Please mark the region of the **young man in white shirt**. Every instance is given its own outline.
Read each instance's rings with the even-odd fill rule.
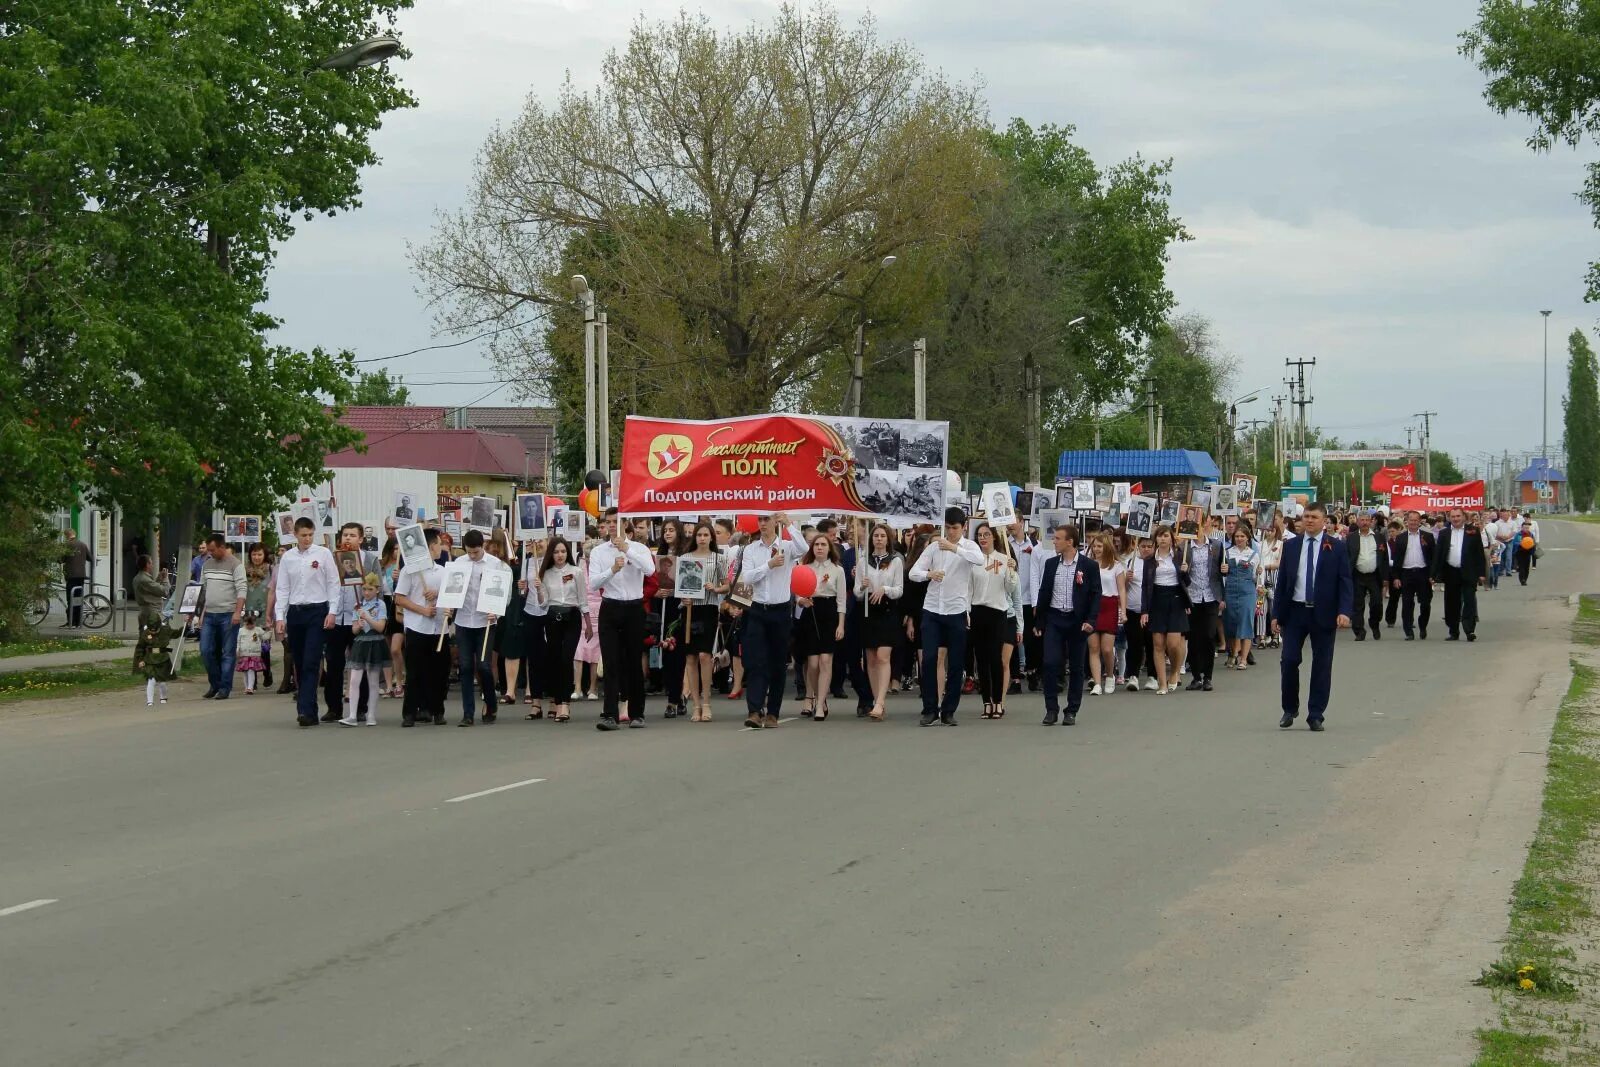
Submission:
[[[395,604],[403,610],[405,671],[408,682],[404,696],[402,727],[413,727],[418,720],[445,724],[444,701],[448,683],[448,651],[439,641],[442,611],[435,606],[444,578],[444,567],[433,560],[438,545],[439,531],[429,528],[425,532],[430,560],[427,570],[402,573],[396,585]]]
[[[966,537],[966,515],[959,507],[946,508],[943,536],[929,544],[910,571],[910,580],[929,583],[921,621],[923,662],[920,683],[923,705],[921,725],[927,727],[941,722],[947,726],[957,725],[955,716],[960,700],[965,662],[970,590],[972,567],[984,565],[984,555],[975,542]],[[942,702],[938,702],[937,681],[939,648],[946,648],[946,684]]]
[[[482,689],[485,710],[483,719],[486,724],[496,722],[497,702],[494,673],[490,665],[488,631],[498,617],[480,612],[476,606],[483,579],[488,570],[506,566],[499,561],[486,558],[483,534],[474,528],[463,535],[465,556],[451,565],[465,567],[468,572],[465,600],[453,615],[462,699],[462,719],[456,724],[460,727],[474,726],[477,689]]]
[[[779,721],[789,655],[793,618],[791,577],[794,565],[804,556],[807,547],[802,533],[782,512],[761,517],[759,536],[740,550],[736,570],[736,588],[748,593],[751,602],[744,614],[744,630],[741,641],[747,711],[745,725],[749,729],[775,728]],[[786,528],[787,538],[779,536]]]
[[[340,587],[335,561],[327,547],[315,544],[316,526],[311,518],[301,517],[294,524],[297,547],[282,554],[276,569],[274,611],[277,635],[285,644],[294,667],[297,687],[297,720],[302,728],[317,725],[317,691],[326,632],[334,626],[333,608],[338,602]]]
[[[602,590],[602,602],[597,623],[604,674],[604,709],[596,729],[608,732],[620,729],[620,705],[625,698],[628,707],[630,728],[644,728],[645,681],[643,666],[645,631],[644,578],[655,573],[656,563],[646,545],[627,538],[626,526],[618,520],[616,507],[604,513],[610,539],[595,546],[589,554],[588,588]]]
[[[1037,612],[1036,599],[1045,553],[1039,550],[1029,535],[1026,520],[1019,516],[1011,528],[1011,541],[1012,555],[1017,560],[1023,612],[1023,632],[1021,670],[1012,673],[1026,675],[1030,692],[1038,689],[1042,642],[1034,633]]]

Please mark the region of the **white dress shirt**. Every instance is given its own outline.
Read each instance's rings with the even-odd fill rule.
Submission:
[[[857,598],[863,602],[866,614],[871,615],[873,606],[868,598],[873,593],[882,593],[887,601],[899,600],[904,594],[904,565],[901,555],[891,553],[888,565],[882,568],[871,567],[870,560],[859,556],[857,561],[855,590]],[[887,610],[880,603],[877,610]]]
[[[1358,573],[1367,574],[1375,573],[1377,569],[1377,541],[1375,533],[1357,533],[1359,547],[1355,564],[1355,569]]]
[[[582,569],[570,563],[560,567],[552,566],[546,569],[537,582],[530,582],[530,592],[536,584],[541,587],[543,603],[547,606],[558,606],[577,607],[584,615],[588,612],[586,591]]]
[[[807,552],[803,535],[798,527],[792,524],[788,527],[788,537],[775,537],[771,545],[759,538],[744,546],[740,554],[739,580],[750,585],[753,603],[765,605],[782,605],[791,601],[791,578],[793,567]],[[781,555],[783,563],[775,567],[768,565],[774,555]]]
[[[1296,565],[1296,572],[1293,599],[1296,604],[1307,604],[1314,595],[1314,590],[1307,591],[1305,582],[1308,565],[1308,558],[1319,552],[1326,533],[1314,536],[1306,535],[1302,538],[1301,553]],[[1317,557],[1313,566],[1318,569],[1327,564],[1327,560]]]
[[[1446,564],[1451,567],[1459,569],[1462,565],[1462,555],[1466,534],[1466,529],[1464,525],[1459,530],[1453,527],[1449,528],[1450,536],[1450,545],[1447,553]]]
[[[1163,587],[1172,588],[1180,585],[1180,573],[1175,554],[1169,554],[1165,556],[1156,556],[1155,585]]]
[[[480,629],[487,627],[489,623],[487,615],[477,610],[476,606],[483,577],[497,561],[486,554],[475,562],[466,556],[461,557],[451,565],[466,568],[469,575],[466,596],[462,607],[454,611],[453,620],[456,626],[461,628]]]
[[[417,605],[427,605],[426,594],[430,592],[437,594],[442,587],[444,576],[444,566],[434,563],[427,570],[402,573],[395,590],[395,596],[404,596]],[[437,635],[441,624],[441,613],[436,610],[434,617],[427,617],[414,610],[405,610],[403,616],[403,626],[406,631],[429,635]]]
[[[286,621],[289,606],[323,604],[330,613],[339,602],[340,586],[335,563],[331,551],[323,546],[314,544],[308,549],[302,550],[297,545],[282,556],[276,570],[275,593],[275,617],[278,622]]]
[[[1033,604],[1039,578],[1035,576],[1035,555],[1032,542],[1026,538],[1018,539],[1012,538],[1011,543],[1011,555],[1017,562],[1018,579],[1024,604],[1029,606]]]
[[[1402,562],[1402,569],[1420,569],[1426,566],[1424,556],[1422,538],[1422,531],[1419,527],[1417,533],[1407,535],[1407,545],[1404,558]]]
[[[930,583],[924,602],[924,610],[940,615],[965,615],[970,607],[971,568],[985,563],[982,552],[974,541],[963,536],[956,544],[955,552],[941,549],[937,541],[930,542],[910,572],[910,580]],[[936,570],[944,572],[943,581],[931,581],[931,573]]]
[[[1019,582],[1018,571],[1011,566],[1009,558],[999,552],[991,552],[986,561],[971,570],[970,603],[974,606],[984,606],[1004,612],[1009,609],[1011,597]],[[997,565],[999,570],[990,570]]]
[[[600,589],[604,600],[639,601],[643,599],[643,585],[646,577],[655,573],[657,564],[646,545],[629,539],[625,543],[625,548],[619,552],[613,541],[606,541],[597,545],[591,550],[588,575],[590,588]],[[621,569],[614,571],[613,564],[621,556],[625,562]]]

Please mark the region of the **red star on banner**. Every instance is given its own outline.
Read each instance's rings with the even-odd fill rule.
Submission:
[[[657,453],[659,460],[659,469],[662,476],[673,473],[681,473],[674,470],[687,458],[688,453],[676,450],[670,445]]]

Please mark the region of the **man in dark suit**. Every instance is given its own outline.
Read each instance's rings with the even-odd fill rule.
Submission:
[[[1445,623],[1449,631],[1448,641],[1459,640],[1460,632],[1464,628],[1469,642],[1476,641],[1475,629],[1478,620],[1476,588],[1486,580],[1487,566],[1481,531],[1477,526],[1466,523],[1463,509],[1455,508],[1448,513],[1449,524],[1438,536],[1434,557],[1434,575],[1443,585]]]
[[[1390,574],[1392,593],[1401,597],[1402,609],[1401,618],[1406,641],[1413,640],[1415,636],[1413,628],[1414,610],[1420,602],[1420,613],[1416,618],[1422,639],[1426,640],[1432,600],[1432,581],[1436,547],[1433,534],[1422,528],[1422,517],[1418,511],[1410,511],[1406,513],[1404,530],[1393,539]]]
[[[1382,617],[1383,591],[1388,584],[1389,570],[1388,550],[1382,529],[1375,526],[1371,512],[1360,515],[1346,537],[1346,553],[1351,562],[1354,591],[1354,612],[1352,618],[1356,641],[1365,641],[1366,628],[1370,628],[1374,641],[1381,638],[1380,622]]]
[[[1069,676],[1068,702],[1062,725],[1074,725],[1081,703],[1084,677],[1087,672],[1087,639],[1094,626],[1101,594],[1099,566],[1079,551],[1079,534],[1075,527],[1063,525],[1054,529],[1055,554],[1044,565],[1035,612],[1035,633],[1042,637],[1042,664],[1046,711],[1042,725],[1056,725],[1059,712],[1060,677],[1064,659]]]
[[[1313,732],[1322,732],[1324,713],[1329,702],[1336,629],[1350,627],[1353,607],[1353,582],[1344,540],[1326,533],[1327,514],[1321,503],[1306,505],[1299,536],[1285,543],[1274,597],[1273,632],[1282,636],[1282,728],[1290,728],[1299,714],[1299,670],[1307,637],[1312,641],[1312,661],[1307,708],[1308,725]]]

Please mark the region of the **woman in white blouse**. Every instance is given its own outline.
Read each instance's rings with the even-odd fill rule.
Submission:
[[[545,647],[544,677],[555,721],[563,723],[570,721],[570,702],[573,688],[574,664],[580,631],[587,635],[592,629],[584,570],[572,562],[569,545],[564,538],[556,537],[549,540],[539,564],[536,582],[544,611]],[[536,625],[540,620],[529,620]]]
[[[982,719],[999,718],[998,710],[1004,699],[1004,681],[1000,649],[1002,643],[1014,638],[1015,626],[1006,619],[1012,595],[1018,584],[1018,576],[1015,560],[997,549],[994,531],[987,522],[980,522],[974,538],[984,558],[983,565],[972,567],[969,594],[972,641],[979,689],[983,703]]]
[[[703,578],[703,593],[699,598],[679,596],[686,622],[687,640],[683,690],[685,702],[692,705],[691,722],[712,722],[710,701],[713,673],[713,649],[722,595],[728,589],[715,542],[714,532],[707,522],[698,522],[692,530],[693,546],[679,558],[699,563]],[[680,582],[677,590],[684,591]]]
[[[1263,621],[1264,633],[1271,633],[1271,608],[1283,551],[1284,522],[1281,516],[1276,516],[1262,532],[1260,547],[1260,565],[1262,584],[1266,591],[1267,618]],[[1279,647],[1282,641],[1276,635],[1266,639],[1266,647]]]
[[[832,660],[837,644],[844,636],[847,594],[844,572],[829,534],[819,533],[813,537],[810,550],[801,565],[810,567],[816,573],[816,589],[812,596],[795,598],[799,609],[794,629],[795,650],[803,665],[806,687],[806,706],[802,714],[824,722],[828,716],[827,695],[832,675]]]
[[[877,525],[871,530],[868,553],[857,558],[855,591],[862,614],[860,633],[867,656],[868,677],[875,702],[867,717],[874,721],[883,721],[885,717],[885,699],[889,690],[893,654],[899,640],[902,616],[901,599],[904,592],[904,561],[895,550],[892,532],[886,525]]]

